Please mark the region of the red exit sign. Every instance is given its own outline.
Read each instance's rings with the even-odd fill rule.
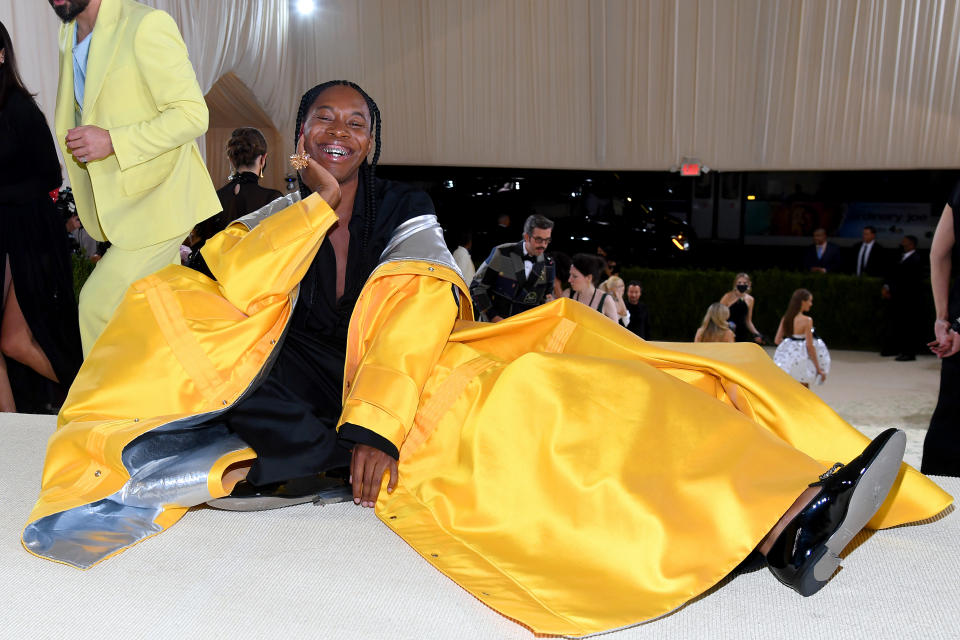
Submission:
[[[683,163],[681,166],[681,170],[680,172],[682,176],[696,177],[701,175],[701,165],[698,163]]]

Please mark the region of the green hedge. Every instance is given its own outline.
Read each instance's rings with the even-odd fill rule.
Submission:
[[[831,348],[842,349],[879,350],[886,311],[880,292],[882,281],[877,278],[861,278],[840,274],[811,274],[777,270],[751,272],[755,300],[754,325],[772,340],[793,291],[798,288],[808,288],[814,295],[814,305],[810,313],[818,333]],[[735,273],[731,271],[667,270],[643,268],[625,268],[621,274],[625,281],[640,280],[643,285],[643,299],[650,312],[651,338],[655,340],[691,341],[709,304],[719,300],[725,292],[731,290]],[[73,256],[73,268],[75,291],[79,300],[79,291],[95,264],[79,256]],[[927,296],[928,304],[926,311],[931,327],[934,317],[932,296]]]
[[[756,328],[772,340],[793,291],[804,287],[814,294],[814,305],[810,313],[817,332],[831,348],[879,351],[887,312],[887,303],[880,295],[882,284],[881,279],[840,274],[820,274],[773,270],[751,272],[755,302],[753,321]],[[735,271],[667,270],[644,268],[625,268],[621,274],[625,281],[640,280],[643,285],[643,300],[648,306],[651,323],[651,338],[655,340],[691,341],[709,305],[717,301],[732,288]],[[932,326],[934,316],[932,296],[926,296],[929,308],[925,310]]]

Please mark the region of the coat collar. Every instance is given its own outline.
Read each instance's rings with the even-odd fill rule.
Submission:
[[[122,7],[122,0],[102,0],[97,19],[92,35],[93,39],[90,48],[83,109],[83,122],[87,123],[87,117],[96,101],[102,88],[106,74],[119,43],[115,35],[120,20]],[[73,32],[77,28],[74,21],[70,30],[70,43],[72,47]],[[71,62],[71,79],[72,77],[72,60]]]
[[[72,44],[74,31],[76,26],[74,22],[60,26],[60,71],[55,116],[55,128],[57,129],[58,139],[69,129],[75,126],[74,112],[73,69]]]

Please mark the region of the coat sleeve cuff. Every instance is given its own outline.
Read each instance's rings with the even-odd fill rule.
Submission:
[[[340,426],[339,433],[339,440],[351,447],[356,444],[364,444],[378,449],[396,460],[400,457],[397,447],[391,442],[382,436],[366,428],[350,423],[345,423]]]

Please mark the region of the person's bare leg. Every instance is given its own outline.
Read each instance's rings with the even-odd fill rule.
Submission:
[[[783,530],[814,498],[820,490],[819,486],[815,487],[808,487],[797,499],[793,504],[761,541],[757,548],[761,554],[766,555]]]
[[[11,281],[3,312],[2,327],[0,331],[0,350],[6,355],[31,368],[38,373],[53,381],[58,383],[57,377],[49,360],[32,333],[24,317],[16,296],[15,283]]]
[[[7,371],[6,362],[1,353],[0,356],[0,412],[16,412],[16,407]],[[12,280],[10,273],[9,258],[5,259],[3,286],[3,293],[0,299],[0,314],[2,314],[7,296]],[[0,321],[0,329],[2,329],[2,321]]]
[[[0,412],[16,412],[16,406],[8,376],[5,359],[0,354]]]
[[[228,466],[224,471],[221,482],[224,489],[228,494],[232,492],[237,483],[246,478],[252,465],[252,460],[246,460]]]

